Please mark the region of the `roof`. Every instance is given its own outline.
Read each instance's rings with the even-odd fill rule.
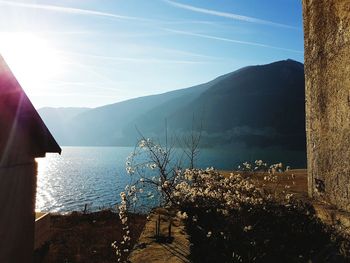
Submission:
[[[9,148],[21,147],[21,145],[27,145],[27,154],[36,157],[43,157],[47,152],[57,153],[61,153],[61,149],[48,129],[36,110],[4,60],[0,54],[0,157],[3,157],[8,152]],[[23,143],[19,142],[18,138],[25,138]]]

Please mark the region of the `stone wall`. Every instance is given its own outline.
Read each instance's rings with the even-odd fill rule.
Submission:
[[[305,40],[306,105],[307,152],[308,164],[309,195],[316,196],[320,191],[333,204],[342,209],[350,211],[350,0],[303,0],[303,9]]]

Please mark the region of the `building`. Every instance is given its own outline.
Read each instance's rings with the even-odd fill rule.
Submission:
[[[23,263],[32,261],[34,242],[35,198],[36,194],[37,166],[35,158],[40,157],[44,157],[47,152],[61,153],[61,149],[45,125],[22,88],[1,56],[0,57],[0,210],[0,262]]]
[[[308,193],[313,197],[321,196],[338,208],[350,212],[350,0],[303,0],[305,55],[306,101],[307,154],[308,160]]]

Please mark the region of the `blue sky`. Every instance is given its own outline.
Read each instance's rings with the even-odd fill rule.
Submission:
[[[248,65],[264,64],[289,58],[303,62],[303,37],[301,0],[219,0],[100,0],[26,1],[0,1],[0,52],[6,59],[35,106],[39,108],[44,106],[63,107],[95,107],[145,95],[154,94],[187,87],[208,81],[218,76]]]

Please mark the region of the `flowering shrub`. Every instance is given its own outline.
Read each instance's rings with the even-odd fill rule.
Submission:
[[[232,174],[228,177],[224,177],[212,168],[205,169],[207,170],[195,169],[191,170],[187,169],[184,173],[179,175],[176,179],[177,184],[175,186],[172,195],[173,204],[180,207],[185,207],[190,204],[193,204],[197,207],[215,209],[224,215],[235,209],[240,209],[244,206],[262,204],[266,196],[264,196],[262,191],[254,186],[249,180],[245,179],[239,174]]]
[[[119,217],[120,219],[122,224],[123,238],[119,245],[116,241],[112,243],[112,247],[115,251],[116,257],[119,263],[122,259],[124,254],[128,253],[129,251],[131,238],[130,236],[130,232],[128,222],[128,208],[130,207],[130,203],[128,197],[129,195],[129,197],[134,195],[136,191],[136,187],[134,186],[131,187],[127,186],[125,190],[126,190],[124,193],[124,191],[120,193],[121,201],[119,207],[118,205]]]
[[[124,240],[121,244],[112,243],[119,262],[123,257],[123,253],[128,252],[129,233],[127,212],[130,207],[138,201],[146,200],[150,197],[159,197],[157,205],[168,206],[178,209],[177,217],[184,219],[193,244],[191,251],[192,262],[319,262],[325,258],[330,262],[340,262],[345,258],[338,253],[341,245],[348,244],[318,220],[312,206],[296,201],[291,193],[283,192],[284,198],[278,199],[261,185],[257,184],[248,176],[233,173],[228,176],[224,176],[212,168],[204,169],[181,169],[179,163],[173,160],[173,149],[167,146],[163,147],[148,139],[142,138],[135,150],[127,160],[127,171],[131,179],[131,183],[121,195],[121,203],[119,207],[119,215],[123,224]],[[261,160],[257,160],[254,164],[243,163],[244,171],[269,171],[263,180],[272,183],[277,183],[277,177],[275,173],[286,170],[281,163],[269,166]]]
[[[243,162],[242,164],[238,165],[238,171],[247,172],[266,172],[274,174],[277,172],[281,173],[282,172],[288,171],[290,168],[289,166],[284,166],[282,162],[278,163],[270,165],[269,165],[265,162],[262,160],[255,160],[253,164],[248,162]]]
[[[172,193],[177,179],[181,173],[180,164],[173,161],[173,155],[175,155],[175,149],[171,146],[163,146],[149,139],[142,138],[139,142],[133,153],[127,158],[126,167],[126,171],[130,176],[132,184],[138,188],[138,195],[144,195],[147,190],[147,195],[152,198],[156,196],[159,197],[158,201],[158,205],[167,205],[171,203]]]
[[[119,245],[117,242],[112,243],[112,247],[115,251],[118,262],[122,261],[127,253],[129,248],[130,234],[128,223],[128,211],[133,207],[138,206],[139,211],[142,205],[146,206],[146,211],[153,206],[167,206],[172,204],[172,192],[175,186],[177,178],[181,174],[181,170],[172,162],[171,158],[174,152],[173,148],[167,145],[163,146],[143,137],[137,145],[137,146],[127,159],[126,164],[126,171],[130,178],[130,185],[126,186],[125,191],[120,193],[121,201],[118,207],[120,219],[123,225],[124,239]]]
[[[295,200],[290,194],[286,194],[284,199],[277,199],[264,189],[259,188],[249,177],[232,174],[228,177],[223,176],[213,169],[204,170],[186,170],[183,175],[173,194],[179,208],[187,217],[187,230],[190,234],[193,245],[191,252],[192,262],[326,262],[347,262],[345,255],[339,254],[343,246],[349,248],[349,242],[336,234],[333,229],[327,227],[316,217],[314,209],[311,205]]]

